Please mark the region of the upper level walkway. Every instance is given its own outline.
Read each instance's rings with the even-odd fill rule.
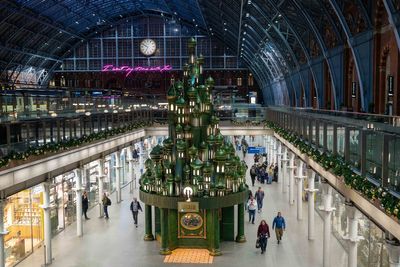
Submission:
[[[0,171],[0,191],[3,191],[4,196],[8,196],[37,184],[46,180],[49,176],[53,177],[73,170],[83,165],[129,146],[137,142],[146,137],[153,136],[164,136],[168,135],[168,130],[167,125],[154,123],[150,125],[145,125],[136,129],[128,130],[124,133],[109,136],[111,137],[102,137],[97,140],[95,139],[86,143],[76,144],[70,147],[56,151],[50,151],[41,155],[35,155],[31,156],[26,159],[14,160]],[[272,131],[267,129],[262,125],[248,125],[244,128],[243,125],[235,125],[224,123],[220,128],[222,134],[227,135],[243,135],[247,136],[254,135],[273,135]]]

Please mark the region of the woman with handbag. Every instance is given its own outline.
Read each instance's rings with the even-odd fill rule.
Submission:
[[[267,244],[267,237],[268,239],[270,235],[269,231],[269,227],[265,220],[262,220],[258,228],[257,235],[258,239],[256,244],[256,248],[258,245],[261,249],[261,254],[263,254],[265,252]]]

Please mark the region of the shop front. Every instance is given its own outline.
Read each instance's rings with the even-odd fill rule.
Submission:
[[[43,203],[43,187],[39,185],[26,190],[22,191],[7,198],[7,202],[4,211],[4,216],[5,228],[8,232],[4,239],[6,266],[13,266],[30,254],[43,242],[44,233],[43,220],[43,210],[40,208]]]

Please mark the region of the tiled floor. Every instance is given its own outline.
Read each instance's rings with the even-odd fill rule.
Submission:
[[[304,220],[299,222],[296,218],[296,206],[288,206],[288,194],[281,193],[279,184],[275,184],[262,186],[266,193],[263,212],[256,215],[256,224],[249,224],[246,217],[245,233],[247,239],[246,243],[225,242],[221,243],[222,256],[214,257],[213,265],[220,267],[247,266],[311,267],[322,266],[322,219],[316,214],[315,224],[317,240],[307,241],[307,207],[304,203]],[[94,208],[88,213],[92,220],[84,221],[84,236],[80,238],[76,237],[76,225],[73,224],[52,239],[54,260],[52,266],[63,267],[123,267],[127,266],[156,267],[163,265],[165,257],[159,254],[159,245],[156,241],[150,242],[143,241],[144,231],[144,213],[139,213],[139,227],[135,229],[129,207],[131,198],[139,192],[130,193],[127,186],[123,191],[123,201],[119,205],[114,202],[110,209],[110,219],[106,220],[98,217],[99,208]],[[287,222],[287,230],[284,235],[282,244],[277,245],[274,234],[269,240],[266,254],[261,254],[259,249],[255,249],[256,232],[258,223],[265,218],[270,225],[277,211],[281,211]],[[347,266],[347,254],[332,234],[331,243],[331,266]],[[43,265],[43,249],[38,249],[35,253],[22,262],[18,267],[30,267]],[[168,263],[167,266],[200,266],[197,264],[182,264]],[[253,155],[248,155],[246,160],[251,161]],[[251,190],[257,190],[258,185]]]
[[[198,264],[211,264],[213,263],[213,259],[214,257],[210,255],[208,250],[206,249],[176,249],[171,253],[173,254],[165,256],[164,263],[178,263],[185,264],[183,263]]]

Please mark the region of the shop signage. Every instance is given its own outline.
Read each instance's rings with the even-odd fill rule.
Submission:
[[[389,80],[387,80],[388,92],[388,96],[393,96],[394,92],[394,77],[391,75],[389,75],[387,79]]]
[[[355,98],[356,96],[357,86],[357,82],[352,82],[352,86],[351,90],[352,98]]]
[[[112,65],[104,65],[102,69],[102,72],[120,72],[125,73],[126,77],[133,73],[138,72],[163,72],[172,70],[172,66],[168,65],[160,66],[135,66],[137,67],[129,66],[123,66],[119,67]]]
[[[199,212],[199,202],[178,202],[178,211],[181,212]]]
[[[265,147],[250,147],[252,146],[248,147],[248,153],[251,154],[264,154],[265,152]]]

